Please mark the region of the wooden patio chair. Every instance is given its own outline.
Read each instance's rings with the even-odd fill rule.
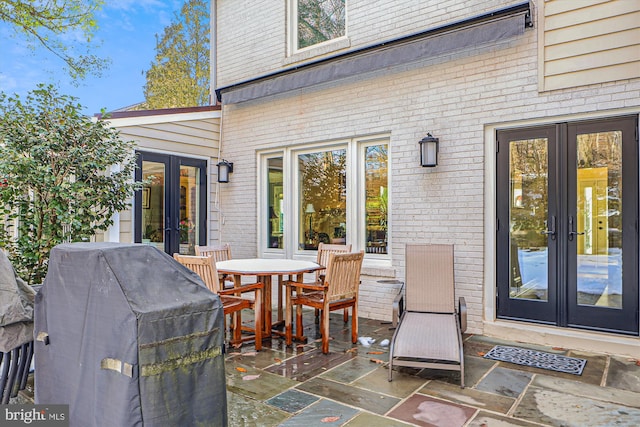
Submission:
[[[364,256],[364,250],[356,253],[333,253],[329,254],[324,282],[310,284],[291,281],[287,282],[285,326],[286,345],[291,345],[293,338],[292,324],[293,320],[293,306],[296,306],[296,331],[298,338],[302,338],[303,327],[302,322],[302,306],[304,305],[319,309],[322,313],[321,325],[322,341],[322,352],[326,355],[329,351],[329,315],[331,311],[352,307],[351,323],[352,339],[353,344],[357,342],[358,334],[357,308],[361,269]],[[305,292],[306,291],[319,291],[317,292]]]
[[[326,270],[326,266],[328,265],[329,257],[330,253],[351,253],[352,244],[327,244],[321,242],[318,247],[317,256],[317,263],[325,268],[320,270],[316,270],[316,282],[321,283],[324,281]]]
[[[466,306],[464,298],[459,298],[457,311],[454,294],[454,249],[452,245],[428,245],[406,244],[405,284],[405,308],[391,342],[389,359],[388,380],[392,381],[393,367],[397,365],[419,368],[454,370],[460,371],[461,387],[464,388],[464,362],[462,334],[466,329]]]
[[[326,266],[328,265],[329,255],[332,253],[351,253],[352,244],[328,244],[320,242],[318,248],[316,262],[325,268],[316,271],[316,283],[323,283],[324,281],[326,270]],[[345,324],[348,320],[348,309],[344,309],[343,317]],[[320,310],[315,309],[315,319],[316,323],[319,323],[319,316]]]
[[[228,260],[232,259],[231,253],[231,249],[230,244],[226,243],[222,245],[195,246],[195,255],[200,256],[213,256],[215,262]],[[233,278],[229,277],[230,276],[223,274],[219,275],[221,285],[225,288],[230,288],[234,286]]]
[[[233,328],[233,339],[230,341],[235,344],[243,341],[241,333],[242,333],[241,310],[246,309],[253,309],[255,321],[255,348],[257,351],[261,350],[262,344],[262,321],[263,317],[262,298],[263,284],[259,282],[249,285],[244,286],[246,290],[255,292],[255,299],[251,299],[234,295],[235,289],[221,289],[219,277],[213,255],[209,256],[199,256],[181,255],[176,253],[173,257],[177,261],[184,266],[197,274],[203,281],[209,290],[219,295],[223,308],[224,316],[234,314]]]

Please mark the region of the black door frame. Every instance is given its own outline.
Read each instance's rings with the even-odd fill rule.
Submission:
[[[142,181],[142,168],[143,160],[165,164],[165,198],[164,202],[165,212],[164,249],[167,254],[179,253],[180,190],[179,186],[180,178],[180,166],[191,166],[199,168],[200,178],[199,198],[202,202],[200,206],[198,230],[198,245],[206,245],[207,239],[207,209],[208,205],[207,196],[207,160],[191,158],[169,154],[153,152],[140,151],[136,151],[137,157],[137,166],[135,174],[136,181]],[[135,204],[134,221],[134,242],[142,243],[142,191],[135,191],[134,200]]]
[[[560,326],[626,334],[638,335],[638,308],[640,304],[638,286],[639,252],[638,223],[639,201],[638,116],[622,116],[616,118],[552,124],[518,129],[500,130],[496,131],[496,213],[497,217],[496,246],[496,316],[501,319],[520,320]],[[568,218],[576,215],[576,170],[575,157],[568,154],[576,149],[576,134],[623,130],[623,245],[623,304],[631,304],[621,310],[594,306],[581,306],[577,304],[576,275],[570,272],[576,271],[577,261],[575,246],[577,239],[570,240]],[[509,141],[547,137],[549,158],[548,183],[555,183],[555,188],[549,188],[548,213],[547,223],[553,224],[555,233],[548,236],[549,260],[548,282],[549,289],[547,302],[523,299],[511,299],[509,295],[510,267],[509,257],[511,256],[509,220],[510,198]],[[636,190],[624,192],[625,187]]]

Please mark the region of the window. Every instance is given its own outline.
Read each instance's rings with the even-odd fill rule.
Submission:
[[[290,28],[292,50],[296,51],[316,45],[341,37],[345,36],[346,32],[345,19],[345,0],[290,0],[291,4]]]
[[[343,244],[351,243],[354,250],[365,250],[369,258],[388,258],[389,230],[388,205],[388,137],[377,137],[365,140],[355,139],[300,148],[289,148],[280,153],[263,156],[261,175],[266,183],[262,199],[262,226],[265,230],[262,247],[265,252],[276,250],[286,251],[288,256],[317,250],[319,243]]]
[[[299,249],[317,249],[319,243],[345,243],[346,236],[346,149],[337,149],[333,150],[320,151],[298,155],[299,197],[299,222],[302,226],[299,231],[298,245]]]
[[[366,252],[387,254],[388,230],[387,224],[388,220],[388,166],[387,144],[377,144],[364,147],[365,199]]]
[[[283,178],[282,157],[276,157],[267,159],[267,163],[268,201],[268,219],[267,223],[268,235],[268,248],[283,249],[284,211]]]

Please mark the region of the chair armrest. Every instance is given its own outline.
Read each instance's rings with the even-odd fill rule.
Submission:
[[[313,283],[303,283],[291,281],[286,281],[285,280],[284,285],[290,287],[304,289],[308,290],[323,291],[326,287],[326,286]]]
[[[458,314],[460,318],[460,322],[461,332],[463,333],[466,331],[467,327],[467,309],[466,302],[463,296],[459,298],[458,309]]]
[[[222,290],[221,289],[218,293],[221,295],[237,295],[239,291],[240,292],[244,292],[253,291],[261,289],[265,288],[264,287],[263,283],[259,282],[256,283],[247,285],[242,285],[241,288],[229,288]]]
[[[394,298],[392,306],[392,326],[393,328],[397,327],[398,321],[402,315],[404,310],[404,283],[400,289],[396,297]]]

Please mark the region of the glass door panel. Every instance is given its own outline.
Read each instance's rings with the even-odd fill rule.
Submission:
[[[622,222],[622,131],[577,135],[577,209],[576,220],[577,294],[577,304],[618,308],[622,308],[622,237],[620,233]]]
[[[566,274],[567,292],[566,325],[629,334],[638,334],[638,168],[637,117],[623,117],[600,121],[573,123],[567,126],[567,243]]]
[[[165,200],[166,164],[160,162],[142,161],[142,179],[146,182],[142,190],[141,205],[142,210],[141,221],[141,227],[142,233],[141,242],[152,245],[163,251],[165,246]]]
[[[191,166],[180,165],[180,171],[179,175],[180,185],[179,216],[180,220],[179,225],[179,254],[195,255],[195,247],[200,240],[200,229],[196,226],[201,223],[199,207],[201,203],[200,199],[201,187],[199,171],[197,167]]]
[[[520,130],[498,132],[499,149],[497,156],[498,220],[497,243],[498,317],[509,319],[526,318],[533,321],[548,323],[556,323],[556,278],[553,274],[557,249],[556,229],[557,215],[554,189],[551,183],[555,178],[555,154],[556,147],[555,131],[552,126]]]
[[[548,258],[549,254],[547,241],[548,229],[548,140],[544,138],[509,141],[510,169],[510,219],[509,228],[510,240],[509,267],[511,272],[510,279],[509,298],[548,301]]]

